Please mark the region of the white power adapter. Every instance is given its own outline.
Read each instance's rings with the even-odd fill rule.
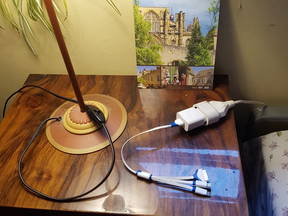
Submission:
[[[222,102],[220,101],[205,101],[195,104],[191,107],[189,108],[176,113],[176,119],[178,119],[174,122],[179,125],[184,126],[183,127],[185,131],[189,131],[200,126],[205,125],[209,125],[216,122],[221,118],[225,116],[230,108],[234,106],[237,102],[232,100],[229,101]]]

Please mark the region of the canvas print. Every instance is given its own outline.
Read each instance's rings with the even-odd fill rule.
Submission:
[[[137,66],[154,65],[161,65],[169,66],[176,66],[179,74],[168,77],[162,69],[161,80],[161,87],[170,86],[173,82],[176,86],[181,85],[189,85],[197,88],[199,84],[201,88],[212,88],[216,50],[219,11],[220,5],[220,0],[134,0],[134,11],[135,37]],[[195,79],[201,77],[206,79]]]

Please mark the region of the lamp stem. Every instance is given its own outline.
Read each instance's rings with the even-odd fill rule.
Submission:
[[[81,112],[85,112],[85,106],[83,98],[77,81],[72,63],[65,43],[60,27],[54,8],[51,0],[44,0],[48,15],[54,31],[55,36],[63,58],[65,65],[69,75],[70,80],[71,80],[75,95],[79,104]]]

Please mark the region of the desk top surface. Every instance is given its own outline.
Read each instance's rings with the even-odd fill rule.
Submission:
[[[187,133],[181,128],[171,128],[158,131],[136,138],[127,148],[127,161],[135,169],[140,169],[150,171],[155,175],[176,176],[190,175],[198,168],[206,169],[212,184],[212,196],[208,198],[141,180],[128,172],[123,165],[120,158],[120,148],[124,141],[137,133],[157,126],[166,124],[174,120],[176,112],[189,107],[198,102],[205,100],[229,100],[227,76],[215,76],[215,90],[151,89],[136,89],[136,76],[109,76],[79,75],[77,78],[83,94],[91,94],[96,93],[109,95],[119,100],[126,108],[128,115],[128,121],[125,131],[115,142],[116,154],[116,164],[110,177],[101,187],[88,196],[93,198],[87,200],[70,203],[57,203],[40,199],[29,193],[21,186],[17,173],[17,161],[21,152],[34,131],[41,121],[49,117],[52,112],[64,102],[38,89],[27,89],[20,93],[11,105],[0,125],[0,206],[46,210],[72,211],[82,213],[105,213],[128,214],[157,215],[248,215],[246,195],[235,127],[233,112],[229,113],[223,120],[213,125],[197,129]],[[60,152],[49,144],[43,130],[42,135],[37,139],[24,161],[24,175],[30,185],[39,190],[52,196],[65,197],[78,194],[91,188],[107,171],[110,160],[110,152],[109,147],[94,153],[83,155],[71,155]],[[30,75],[25,83],[39,85],[61,95],[73,98],[73,91],[67,75]]]

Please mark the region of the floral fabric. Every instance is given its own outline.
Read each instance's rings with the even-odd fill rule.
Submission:
[[[288,130],[284,131],[274,132],[255,139],[252,141],[259,143],[261,143],[264,162],[264,168],[267,180],[270,196],[272,200],[273,215],[280,216],[288,216]]]

